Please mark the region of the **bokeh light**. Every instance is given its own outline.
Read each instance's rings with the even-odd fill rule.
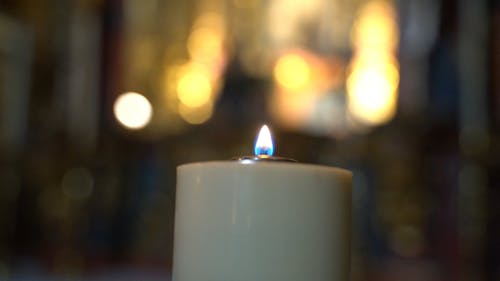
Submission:
[[[396,13],[393,7],[388,3],[384,1],[370,1],[361,10],[355,23],[352,30],[351,37],[353,46],[358,49],[366,49],[386,51],[394,51],[397,46],[399,38],[398,33],[398,27],[396,19]]]
[[[223,36],[220,31],[213,28],[207,27],[198,27],[193,30],[188,39],[187,47],[190,55],[193,60],[203,62],[211,62],[215,61],[221,57],[223,52]]]
[[[212,87],[210,77],[203,72],[195,69],[191,69],[184,73],[181,77],[177,85],[177,94],[179,99],[182,104],[188,107],[194,108],[202,106],[209,102],[211,98],[212,91]]]
[[[386,122],[392,118],[396,112],[397,98],[397,89],[399,78],[397,67],[389,62],[379,61],[380,62],[370,61],[365,62],[361,61],[356,61],[354,65],[353,69],[347,81],[348,101],[348,108],[350,113],[359,121],[369,124],[380,124]]]
[[[270,102],[270,112],[277,121],[278,119],[282,126],[293,128],[304,126],[310,118],[314,110],[314,104],[316,97],[314,93],[305,91],[301,91],[291,94],[285,91],[276,91],[272,96]]]
[[[202,124],[206,122],[212,117],[213,111],[213,104],[209,102],[210,103],[207,103],[202,106],[195,108],[185,106],[181,104],[179,108],[179,113],[182,119],[188,123],[192,125],[198,125]]]
[[[272,116],[281,126],[296,130],[313,131],[317,134],[331,135],[333,131],[340,132],[340,127],[345,117],[345,98],[337,98],[344,95],[342,90],[345,82],[345,71],[344,62],[338,57],[334,55],[324,55],[316,53],[308,49],[293,48],[283,51],[277,62],[274,69],[275,86],[269,100],[269,111]]]
[[[309,21],[320,16],[322,7],[323,9],[327,1],[317,0],[296,0],[292,1],[286,0],[276,0],[268,2],[269,8],[267,12],[267,19],[266,21],[269,32],[269,39],[273,41],[274,44],[283,45],[287,45],[296,40],[300,40],[300,38],[303,34],[303,30],[301,24],[305,21]]]
[[[187,41],[182,43],[182,48],[186,48],[189,57],[181,58],[177,57],[175,61],[168,60],[163,83],[168,111],[185,122],[192,125],[202,124],[212,117],[213,106],[218,97],[227,60],[225,41],[226,37],[227,23],[224,13],[217,9],[200,8],[195,17],[187,37]]]
[[[399,77],[399,66],[394,54],[398,43],[398,27],[395,10],[389,2],[376,0],[367,3],[361,10],[352,29],[351,38],[355,53],[350,65],[350,71],[346,85],[348,97],[348,113],[352,119],[363,124],[372,125],[379,125],[390,121],[395,115],[397,108]]]
[[[197,16],[194,22],[193,26],[194,28],[203,27],[209,27],[215,30],[218,30],[222,32],[226,30],[226,19],[225,19],[223,14],[219,12],[213,11],[209,11],[211,12],[204,12]]]
[[[152,118],[153,110],[150,102],[143,95],[133,92],[128,92],[119,96],[115,101],[113,108],[114,114],[119,123],[125,127],[129,129],[140,129],[148,125]]]
[[[310,67],[307,61],[301,56],[297,54],[285,54],[277,60],[274,70],[274,76],[279,85],[289,90],[297,90],[303,88],[310,81],[311,71]]]

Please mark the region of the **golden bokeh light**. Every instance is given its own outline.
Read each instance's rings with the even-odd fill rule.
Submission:
[[[188,123],[192,125],[198,125],[202,124],[206,122],[212,117],[213,111],[213,104],[209,102],[197,108],[188,107],[181,104],[179,107],[179,113],[182,119]]]
[[[397,90],[399,79],[399,75],[396,66],[390,63],[372,62],[361,62],[355,63],[352,71],[347,81],[348,101],[348,110],[355,119],[364,123],[373,124],[381,124],[390,120],[394,115],[396,111],[397,101]]]
[[[211,98],[212,92],[212,87],[210,79],[204,72],[193,69],[183,74],[180,78],[177,85],[177,95],[179,99],[182,104],[188,107],[194,108],[202,106],[209,102]]]
[[[169,112],[179,118],[190,124],[201,124],[209,120],[212,114],[212,107],[218,96],[227,60],[225,44],[227,30],[226,25],[226,19],[224,13],[200,8],[194,20],[186,42],[182,43],[183,54],[177,55],[177,61],[170,59],[166,62],[163,78],[164,99]],[[189,56],[185,57],[185,50]]]
[[[316,99],[315,93],[304,91],[300,91],[291,95],[288,91],[276,91],[272,96],[270,103],[270,107],[269,112],[285,127],[293,128],[303,126],[310,118],[314,110],[314,102]]]
[[[215,29],[207,27],[198,27],[193,30],[189,36],[187,45],[188,51],[192,59],[197,61],[204,62],[210,62],[218,60],[222,56],[223,52],[223,36],[220,32]]]
[[[297,42],[302,40],[304,35],[304,24],[322,16],[321,12],[325,7],[329,7],[327,4],[328,1],[318,0],[296,0],[292,1],[286,0],[273,0],[266,4],[267,8],[265,12],[267,14],[266,23],[266,27],[268,30],[269,39],[275,44],[289,46],[290,42]]]
[[[363,7],[353,27],[351,35],[352,42],[355,48],[359,50],[373,49],[384,51],[394,51],[399,41],[398,30],[398,25],[396,19],[396,14],[394,9],[390,4],[383,1],[371,1]]]
[[[226,24],[222,14],[211,12],[200,14],[195,20],[187,42],[187,47],[190,58],[194,61],[207,64],[218,64],[224,55],[224,44],[226,29]]]
[[[332,104],[338,104],[343,107],[345,105],[343,101],[338,101],[331,97],[337,93],[336,89],[343,87],[345,78],[345,70],[343,62],[337,57],[330,55],[326,56],[314,53],[306,49],[289,49],[278,59],[274,70],[276,86],[269,100],[269,111],[276,120],[283,126],[291,129],[318,128],[324,132],[333,126],[337,126],[331,123],[323,125],[327,117],[322,116],[333,116],[337,110],[333,108]]]
[[[205,12],[201,14],[195,19],[193,26],[195,27],[195,28],[204,26],[207,27],[213,28],[213,29],[221,31],[225,31],[226,27],[226,21],[223,14],[222,14],[218,12]]]
[[[278,59],[274,68],[274,76],[277,83],[283,87],[289,90],[298,90],[306,86],[310,80],[311,76],[311,69],[307,61],[301,56],[297,54],[286,54]]]
[[[347,80],[346,86],[348,94],[348,114],[354,121],[369,125],[378,125],[390,121],[395,115],[397,108],[399,77],[398,63],[394,56],[398,43],[398,27],[395,9],[389,2],[381,0],[375,0],[367,3],[361,10],[354,24],[351,35],[352,43],[356,53],[350,65],[351,70]]]
[[[355,57],[351,63],[352,70],[349,76],[350,77],[355,74],[359,71],[364,70],[368,70],[371,72],[383,73],[395,88],[397,88],[399,81],[399,76],[398,63],[394,56],[387,54],[380,54],[379,56],[365,55],[365,53],[361,53],[359,56]]]
[[[153,112],[151,104],[146,97],[140,94],[133,92],[124,93],[117,98],[114,103],[113,109],[115,117],[120,124],[126,128],[135,130],[140,129],[148,125],[151,119]]]

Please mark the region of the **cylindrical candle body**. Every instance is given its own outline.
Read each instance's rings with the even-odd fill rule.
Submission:
[[[178,167],[174,243],[173,281],[348,281],[350,269],[351,202],[351,173],[345,170],[323,166],[296,163],[270,162],[246,164],[238,162],[223,161],[188,164]]]

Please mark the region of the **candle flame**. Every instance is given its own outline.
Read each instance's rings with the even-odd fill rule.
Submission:
[[[269,129],[267,125],[263,125],[260,131],[256,141],[254,151],[256,156],[272,156],[274,151],[274,149],[271,134]]]

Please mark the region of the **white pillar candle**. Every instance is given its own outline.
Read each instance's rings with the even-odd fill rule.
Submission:
[[[351,173],[342,169],[316,165],[274,161],[216,161],[210,162],[186,164],[178,167],[174,243],[173,281],[348,281],[350,269],[351,197]]]

